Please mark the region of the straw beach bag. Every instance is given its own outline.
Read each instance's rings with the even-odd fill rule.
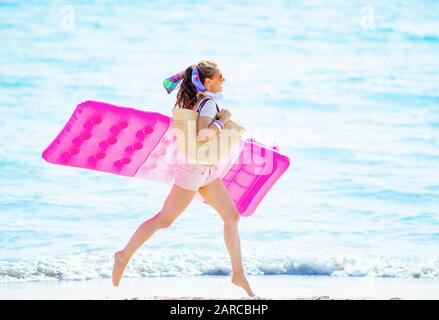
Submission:
[[[246,129],[229,119],[225,124],[224,127],[219,134],[205,141],[197,141],[197,125],[199,116],[199,112],[184,108],[173,108],[172,112],[173,126],[177,137],[177,141],[180,151],[186,155],[189,161],[199,164],[208,165],[212,165],[216,163],[222,158],[231,152],[246,131]]]

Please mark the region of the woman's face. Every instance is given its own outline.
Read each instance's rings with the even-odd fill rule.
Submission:
[[[207,90],[211,92],[217,93],[218,92],[222,92],[222,85],[225,80],[222,75],[221,71],[217,68],[215,73],[211,80],[210,78],[208,78],[205,79],[205,83],[204,84]]]

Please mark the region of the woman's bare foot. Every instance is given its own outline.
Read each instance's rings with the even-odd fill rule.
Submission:
[[[233,274],[232,277],[231,282],[236,285],[243,288],[247,293],[250,297],[254,297],[255,295],[252,290],[244,274],[236,274],[238,275]]]
[[[119,251],[114,254],[114,262],[112,276],[113,285],[118,288],[120,280],[122,276],[128,261],[124,255],[124,251]]]

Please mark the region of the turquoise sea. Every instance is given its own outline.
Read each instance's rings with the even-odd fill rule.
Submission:
[[[222,107],[230,110],[233,119],[248,129],[248,135],[269,145],[277,144],[280,151],[291,158],[291,167],[272,188],[253,215],[240,220],[241,242],[246,273],[256,275],[308,275],[413,278],[439,279],[439,1],[123,1],[0,1],[0,180],[0,282],[46,280],[81,280],[111,277],[112,253],[122,248],[139,225],[159,211],[170,189],[170,185],[46,163],[40,155],[62,128],[78,104],[89,99],[169,114],[176,94],[167,95],[162,86],[162,80],[205,58],[217,60],[225,78]],[[158,231],[137,253],[127,268],[126,277],[229,275],[230,264],[223,238],[222,220],[212,209],[200,201],[194,201],[170,229]]]

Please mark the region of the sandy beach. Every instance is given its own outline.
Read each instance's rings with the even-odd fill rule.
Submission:
[[[434,300],[439,299],[439,281],[428,279],[407,279],[352,277],[294,276],[252,276],[248,277],[257,296],[253,298],[248,298],[241,289],[231,284],[228,276],[204,276],[198,277],[124,278],[119,288],[112,287],[110,279],[79,281],[18,282],[0,283],[0,299],[9,300],[21,299],[28,300],[131,300],[164,300],[183,299],[188,300],[221,299],[265,299],[288,300],[308,299],[312,300],[347,299],[377,299],[381,300],[394,299],[419,299]]]

